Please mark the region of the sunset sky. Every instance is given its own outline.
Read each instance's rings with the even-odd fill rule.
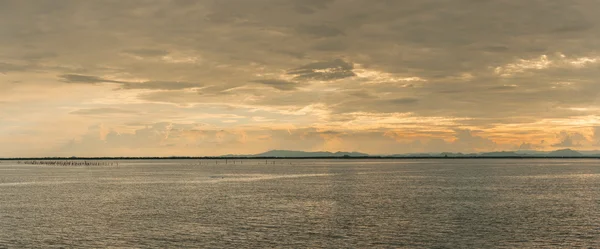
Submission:
[[[357,151],[374,154],[429,152],[470,152],[514,150],[600,149],[600,0],[217,0],[94,1],[72,0],[0,0],[0,157],[35,156],[205,156],[258,153],[273,149],[316,151]]]

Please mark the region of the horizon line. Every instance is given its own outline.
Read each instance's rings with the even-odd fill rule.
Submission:
[[[263,157],[255,157],[251,156],[245,157],[234,157],[212,156],[179,156],[157,157],[24,157],[0,158],[0,161],[33,160],[166,160],[170,159],[174,160],[181,159],[208,160],[216,160],[259,159],[600,159],[600,155],[563,156],[530,155],[518,156],[470,156],[466,155],[464,156],[330,156],[284,157],[286,156],[278,157],[271,156]]]

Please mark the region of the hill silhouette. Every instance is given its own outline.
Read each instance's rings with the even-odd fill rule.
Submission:
[[[559,150],[553,151],[547,154],[548,156],[565,157],[578,157],[585,156],[581,153],[570,149],[561,149],[563,150]]]
[[[600,157],[600,154],[594,153],[594,151],[583,153],[570,149],[560,149],[562,150],[548,151],[535,151],[531,150],[527,151],[503,151],[474,153],[454,153],[450,152],[432,153],[410,153],[402,154],[376,155],[358,152],[337,152],[319,151],[313,152],[289,150],[272,150],[258,154],[242,155],[235,155],[231,154],[222,156],[223,157],[263,157],[296,158],[341,157],[397,157],[402,158],[406,157],[415,158],[439,157],[448,158],[471,158],[478,157],[500,158],[507,157],[505,158],[540,157],[540,158],[547,157]]]

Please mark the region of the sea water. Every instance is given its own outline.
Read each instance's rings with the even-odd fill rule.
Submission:
[[[436,248],[534,248],[569,247],[600,248],[600,160],[588,159],[566,160],[550,159],[495,159],[319,160],[262,160],[211,160],[153,160],[119,161],[119,166],[53,166],[17,164],[13,161],[0,161],[0,248],[117,247],[154,248],[191,247],[227,248],[246,247],[263,248],[267,247]]]

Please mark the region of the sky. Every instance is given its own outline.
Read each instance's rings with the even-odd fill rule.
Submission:
[[[0,157],[45,156],[211,156],[227,154],[252,154],[274,149],[314,151],[357,151],[374,154],[437,152],[473,152],[515,150],[600,149],[600,0],[328,0],[88,0],[0,0]]]

